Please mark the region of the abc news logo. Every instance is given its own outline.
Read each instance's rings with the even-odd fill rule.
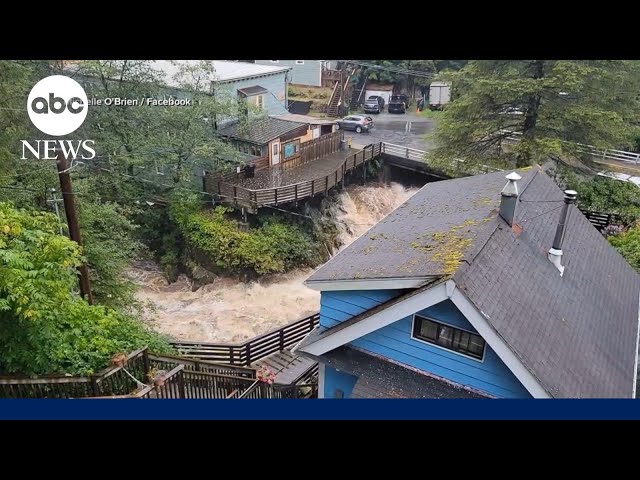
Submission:
[[[83,123],[87,115],[88,102],[86,94],[81,85],[71,78],[59,74],[42,79],[32,88],[27,101],[27,108],[30,119],[36,128],[47,135],[56,136],[64,136],[76,131]],[[32,143],[22,140],[22,157],[24,161],[28,150],[35,158],[50,160],[56,159],[56,149],[60,150],[65,157],[75,159],[79,156],[83,159],[91,159],[95,157],[95,151],[92,147],[94,140],[37,140]]]
[[[66,103],[62,97],[56,97],[54,93],[50,93],[48,101],[42,97],[36,97],[31,103],[31,108],[35,114],[46,114],[51,113],[58,114],[63,113],[67,108],[71,114],[79,114],[83,111],[85,103],[82,99],[75,97],[72,98]]]

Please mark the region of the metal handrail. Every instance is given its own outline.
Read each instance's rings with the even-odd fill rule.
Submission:
[[[602,157],[603,160],[607,158],[614,160],[624,161],[624,162],[636,164],[640,163],[640,153],[624,151],[613,149],[606,149],[602,150],[592,145],[578,143],[561,140],[562,143],[576,146],[585,153],[597,157]],[[514,135],[505,138],[516,142],[521,140],[522,132],[516,132],[502,129],[497,132],[501,134]]]

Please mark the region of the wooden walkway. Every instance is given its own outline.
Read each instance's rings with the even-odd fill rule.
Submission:
[[[283,385],[294,385],[298,383],[309,383],[315,373],[317,377],[317,363],[307,358],[292,354],[290,350],[284,350],[253,364],[258,368],[265,366],[277,375],[274,384]]]
[[[366,176],[366,163],[379,156],[381,152],[382,144],[378,143],[370,145],[359,151],[349,150],[345,152],[337,152],[291,169],[262,170],[255,173],[256,177],[252,179],[240,178],[234,180],[218,181],[207,191],[218,196],[221,202],[235,206],[245,208],[252,212],[256,212],[260,207],[290,203],[295,203],[319,195],[325,195],[333,188],[344,183],[345,175],[359,167],[363,167],[363,176]],[[269,185],[264,188],[257,188],[265,185]]]

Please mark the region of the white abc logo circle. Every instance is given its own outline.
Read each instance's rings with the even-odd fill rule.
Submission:
[[[28,96],[27,105],[28,114],[34,126],[44,133],[53,136],[62,136],[72,133],[80,127],[87,116],[88,102],[85,91],[79,83],[68,77],[61,75],[54,75],[45,78],[36,83]]]

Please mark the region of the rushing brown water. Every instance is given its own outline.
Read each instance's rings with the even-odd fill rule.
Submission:
[[[168,284],[156,265],[150,264],[141,264],[130,270],[130,275],[140,286],[137,296],[140,300],[153,303],[156,307],[154,328],[176,339],[212,342],[238,342],[269,331],[280,326],[318,311],[320,294],[303,285],[314,269],[300,269],[287,273],[266,277],[257,282],[243,283],[233,279],[220,279],[195,291],[186,276],[181,276],[174,284]],[[418,189],[407,189],[397,183],[390,186],[374,185],[348,187],[339,197],[334,213],[339,229],[339,241],[343,249],[415,193]]]

